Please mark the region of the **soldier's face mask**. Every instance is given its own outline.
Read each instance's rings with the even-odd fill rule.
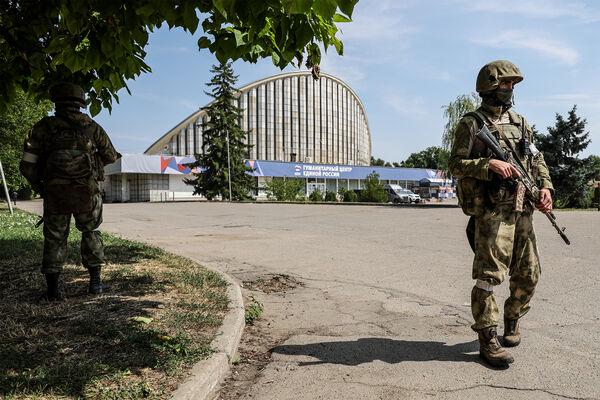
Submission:
[[[512,106],[513,102],[513,89],[502,89],[498,88],[495,92],[495,96],[499,103],[504,106],[508,107]]]
[[[505,110],[509,109],[513,104],[513,89],[504,89],[498,88],[493,91],[483,94],[482,97],[483,101],[488,104],[495,107],[501,107]]]

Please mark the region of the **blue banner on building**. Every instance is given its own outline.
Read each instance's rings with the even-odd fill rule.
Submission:
[[[423,179],[435,179],[442,178],[442,172],[430,169],[412,168],[397,168],[366,166],[336,165],[304,163],[292,163],[271,161],[255,160],[247,160],[246,165],[254,170],[249,174],[258,177],[277,177],[300,178],[346,179],[364,179],[371,173],[376,172],[381,180],[415,181],[419,181]]]

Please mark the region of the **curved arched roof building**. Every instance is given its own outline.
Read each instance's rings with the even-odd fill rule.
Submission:
[[[308,70],[281,74],[257,81],[241,88],[238,103],[243,112],[240,122],[243,129],[248,132],[247,141],[252,147],[247,158],[258,160],[356,165],[369,165],[371,154],[371,135],[364,106],[355,92],[345,83],[336,77],[322,73],[320,80],[314,80]],[[146,150],[145,154],[193,155],[202,151],[202,124],[206,117],[206,111],[199,110],[188,117],[160,138]]]

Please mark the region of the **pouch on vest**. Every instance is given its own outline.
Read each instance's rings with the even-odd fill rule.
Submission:
[[[463,177],[458,179],[457,186],[457,194],[458,202],[464,214],[471,216],[480,216],[484,214],[486,201],[487,192],[486,187],[484,182],[472,177]],[[482,127],[485,123],[483,118],[478,112],[469,112],[464,115],[463,118],[467,116],[473,117],[478,122],[478,128]],[[468,157],[472,157],[470,153]],[[479,140],[474,138],[473,140]]]
[[[89,185],[73,184],[55,184],[46,186],[44,196],[44,211],[50,214],[78,214],[91,212],[93,208],[93,190]]]
[[[480,216],[484,214],[485,208],[486,191],[484,183],[482,181],[472,177],[463,177],[458,179],[457,186],[457,196],[459,204],[464,214],[471,216]]]

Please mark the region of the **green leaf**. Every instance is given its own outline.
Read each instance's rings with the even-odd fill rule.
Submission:
[[[90,45],[90,42],[88,37],[87,36],[83,39],[82,39],[80,43],[75,47],[75,51],[78,52],[78,53],[89,49]]]
[[[134,316],[136,317],[132,317],[129,319],[133,322],[136,322],[145,324],[149,324],[154,320],[151,318],[139,316]]]
[[[227,18],[228,16],[227,11],[225,8],[225,1],[223,0],[213,0],[213,4],[214,6],[224,18]]]
[[[189,30],[193,35],[197,29],[199,23],[199,19],[196,14],[196,10],[192,2],[184,2],[183,20],[184,26],[187,30]]]
[[[352,14],[355,6],[358,2],[358,0],[338,0],[338,4],[339,8],[344,14],[350,18],[352,18]]]
[[[300,47],[304,47],[313,37],[314,33],[310,25],[306,23],[302,23],[299,27],[296,28],[296,46]]]
[[[99,113],[101,109],[101,104],[99,100],[97,99],[93,99],[90,105],[90,108],[89,108],[91,116],[93,117],[99,114]]]
[[[152,15],[156,12],[156,8],[155,7],[152,3],[148,2],[148,3],[141,7],[136,10],[136,14],[146,17],[148,17]]]
[[[117,90],[121,87],[121,76],[116,73],[114,73],[109,76],[109,79],[112,86],[112,89]]]
[[[211,44],[210,40],[205,36],[201,36],[198,41],[198,45],[200,49],[205,48],[209,48],[209,47]]]
[[[353,21],[349,18],[341,14],[337,13],[335,13],[333,19],[334,22],[339,23],[344,23],[351,22]]]
[[[141,28],[139,29],[135,29],[131,32],[132,36],[137,43],[142,47],[146,45],[148,41],[148,33],[145,29]]]
[[[343,44],[339,39],[335,38],[331,40],[333,44],[336,49],[336,50],[339,55],[343,55]]]
[[[313,0],[282,0],[282,4],[285,10],[290,14],[305,14],[309,13],[313,2]]]
[[[279,64],[281,60],[280,56],[276,52],[272,52],[271,54],[271,58],[273,63],[275,66],[279,66]]]
[[[337,4],[336,0],[315,0],[313,7],[317,14],[318,14],[327,20],[331,20],[335,13],[337,8]]]
[[[244,37],[244,33],[237,29],[231,29],[235,37],[236,45],[239,47],[244,45],[245,44]]]

